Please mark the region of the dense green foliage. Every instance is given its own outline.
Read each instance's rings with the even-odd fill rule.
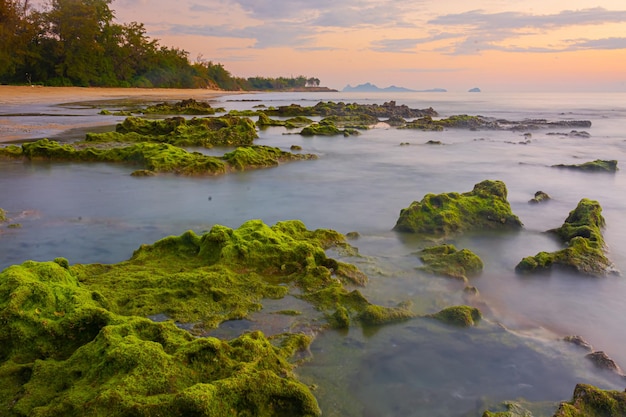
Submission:
[[[115,13],[110,7],[112,0],[51,0],[43,11],[33,9],[27,0],[0,0],[0,82],[17,84],[32,83],[54,86],[98,86],[192,88],[217,88],[227,90],[251,90],[290,89],[319,85],[319,79],[301,76],[286,78],[268,78],[256,77],[245,79],[232,76],[221,64],[199,59],[194,63],[190,63],[187,52],[181,49],[162,46],[156,40],[148,38],[144,24],[136,22],[122,24],[114,23]]]

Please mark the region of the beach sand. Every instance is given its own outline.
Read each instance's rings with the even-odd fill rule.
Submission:
[[[0,86],[0,142],[12,142],[46,136],[53,136],[67,130],[84,128],[93,125],[98,126],[92,122],[84,123],[77,121],[69,123],[61,123],[47,122],[32,116],[33,122],[26,122],[24,118],[15,115],[30,113],[29,106],[37,106],[39,112],[42,107],[58,105],[68,103],[80,103],[96,101],[131,100],[144,101],[174,101],[192,98],[197,100],[206,101],[221,96],[238,93],[203,89],[150,89],[128,88],[88,88],[74,87]],[[107,124],[104,119],[101,124]]]

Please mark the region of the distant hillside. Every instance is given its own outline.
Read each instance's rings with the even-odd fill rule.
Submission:
[[[348,85],[342,89],[343,92],[446,92],[447,90],[441,88],[437,88],[425,90],[414,90],[402,87],[392,86],[394,85],[384,88],[380,88],[375,85],[368,82],[368,83],[358,85],[354,87]]]

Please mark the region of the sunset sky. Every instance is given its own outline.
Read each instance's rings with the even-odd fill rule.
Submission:
[[[354,85],[370,82],[382,87],[393,85],[414,89],[445,88],[451,91],[464,91],[477,86],[484,91],[626,91],[626,2],[622,0],[527,0],[523,1],[501,0],[313,0],[114,0],[111,5],[120,24],[135,21],[144,23],[149,35],[162,45],[187,50],[191,60],[201,59],[222,63],[233,75],[245,77],[260,75],[269,77],[302,75],[319,78],[324,86],[341,89],[348,84]]]

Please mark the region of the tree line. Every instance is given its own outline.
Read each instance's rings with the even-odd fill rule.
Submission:
[[[143,23],[118,24],[114,22],[115,16],[110,6],[112,0],[50,0],[46,10],[38,10],[31,6],[28,0],[0,0],[0,83],[11,84],[35,84],[53,86],[149,87],[174,88],[210,88],[228,90],[280,90],[318,86],[321,80],[302,76],[271,78],[260,77],[244,78],[233,76],[220,64],[198,58],[194,63],[190,62],[188,52],[178,48],[170,48],[159,45],[158,41],[147,36]]]

